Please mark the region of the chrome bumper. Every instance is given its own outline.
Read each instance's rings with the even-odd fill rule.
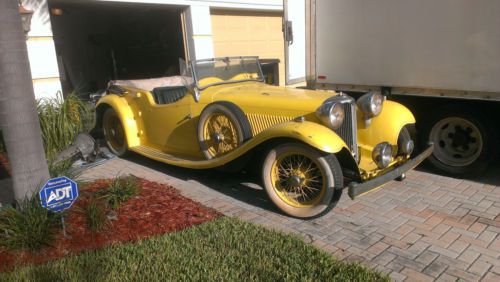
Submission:
[[[354,198],[358,196],[371,190],[375,189],[400,176],[406,172],[412,169],[418,165],[430,155],[432,154],[434,147],[433,143],[429,143],[427,148],[413,159],[411,159],[403,164],[392,169],[384,174],[362,183],[352,182],[348,185],[348,194],[351,199],[356,199]]]

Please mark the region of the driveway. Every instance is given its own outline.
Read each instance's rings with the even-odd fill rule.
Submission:
[[[391,182],[383,188],[352,201],[344,194],[337,207],[324,217],[308,221],[291,218],[281,215],[270,202],[254,177],[244,174],[226,174],[211,170],[200,171],[177,168],[153,161],[137,155],[133,155],[127,159],[116,158],[84,172],[82,179],[110,178],[120,174],[131,174],[154,181],[170,184],[181,191],[184,195],[228,215],[286,232],[300,235],[305,241],[313,244],[340,259],[359,261],[368,266],[389,274],[395,281],[454,281],[458,280],[475,281],[500,281],[500,188],[499,169],[492,172],[490,177],[478,181],[460,180],[441,176],[418,170],[411,171],[404,182]]]

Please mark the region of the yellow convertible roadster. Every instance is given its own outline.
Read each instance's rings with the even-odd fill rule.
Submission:
[[[386,100],[379,93],[367,93],[356,101],[350,96],[340,93],[279,87],[265,84],[258,57],[227,57],[193,61],[190,65],[190,75],[140,80],[111,81],[106,95],[97,102],[96,116],[96,126],[101,127],[107,144],[112,152],[120,156],[132,151],[164,163],[188,168],[201,169],[220,167],[240,168],[249,162],[260,169],[263,186],[271,201],[286,214],[301,218],[310,218],[323,215],[335,207],[345,187],[352,199],[397,178],[403,178],[405,172],[416,166],[432,152],[433,144],[428,144],[421,153],[411,158],[414,144],[406,127],[415,123],[414,117],[408,109],[397,103]]]

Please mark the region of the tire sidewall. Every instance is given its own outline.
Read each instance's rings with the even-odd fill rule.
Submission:
[[[326,159],[320,152],[313,148],[299,143],[295,144],[287,144],[279,145],[269,151],[263,162],[262,171],[262,179],[266,193],[272,202],[283,212],[294,217],[301,218],[310,218],[318,216],[329,209],[337,189],[339,188],[334,185],[339,185],[342,180],[340,179],[336,179],[338,174],[332,172],[332,168]],[[287,153],[292,151],[314,157],[314,161],[316,161],[324,172],[327,183],[325,193],[319,203],[312,207],[305,207],[301,208],[292,206],[284,202],[275,191],[274,186],[271,179],[272,167],[277,158],[282,154]]]
[[[124,145],[120,148],[115,148],[111,143],[108,138],[109,133],[108,133],[106,128],[106,124],[109,118],[114,117],[121,121],[120,122],[124,135],[126,134],[124,129],[123,127],[123,123],[120,118],[117,114],[115,110],[111,108],[108,108],[105,112],[103,116],[103,125],[102,127],[105,140],[108,147],[111,151],[114,154],[120,157],[126,155],[128,151],[128,147],[127,140],[122,140],[124,141]]]

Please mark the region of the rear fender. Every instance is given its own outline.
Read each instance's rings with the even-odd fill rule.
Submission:
[[[132,110],[127,101],[124,97],[113,94],[102,97],[98,102],[96,109],[96,114],[100,116],[95,119],[102,122],[102,116],[104,114],[105,108],[109,107],[113,108],[119,117],[122,123],[125,132],[127,143],[129,147],[140,146],[139,130]],[[100,124],[96,124],[96,126],[102,126],[102,123]]]

